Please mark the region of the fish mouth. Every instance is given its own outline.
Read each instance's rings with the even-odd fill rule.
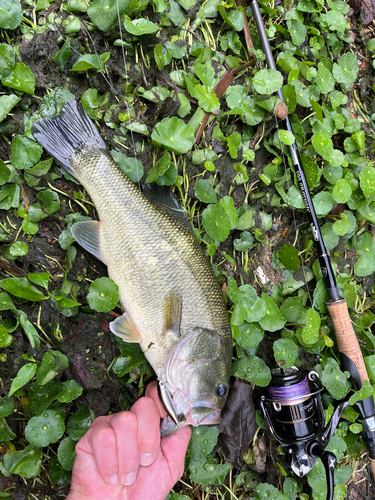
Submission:
[[[161,433],[163,437],[167,437],[171,436],[187,425],[191,425],[196,428],[200,425],[217,425],[221,423],[221,411],[208,401],[196,401],[188,411],[179,415],[180,422],[176,425],[171,418],[167,415],[164,419],[161,426]]]

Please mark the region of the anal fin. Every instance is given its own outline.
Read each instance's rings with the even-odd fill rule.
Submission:
[[[125,341],[129,343],[141,343],[141,337],[138,330],[132,320],[128,313],[125,313],[121,316],[120,316],[110,323],[109,326],[112,333],[121,338]]]

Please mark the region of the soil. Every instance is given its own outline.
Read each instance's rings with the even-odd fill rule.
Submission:
[[[34,306],[29,302],[18,304],[31,322],[40,325],[49,337],[39,350],[33,350],[19,330],[14,335],[14,344],[6,349],[7,361],[0,363],[1,391],[7,393],[14,377],[23,361],[21,356],[28,353],[40,361],[45,351],[55,346],[68,357],[69,365],[61,380],[75,379],[85,389],[78,402],[89,406],[97,416],[119,411],[131,405],[140,394],[122,385],[117,376],[109,376],[108,368],[114,358],[120,354],[117,342],[109,332],[108,323],[115,317],[110,314],[99,313],[95,315],[81,312],[72,317],[63,316],[58,309],[54,309],[50,301],[43,301]],[[110,104],[116,104],[116,95],[123,95],[123,56],[120,48],[112,45],[119,36],[115,27],[110,34],[93,31],[88,38],[83,30],[77,36],[75,41],[91,52],[94,46],[98,53],[110,51],[105,75],[91,72],[80,74],[69,72],[76,58],[74,53],[62,72],[51,59],[61,47],[58,32],[52,28],[28,41],[19,31],[16,37],[22,61],[29,66],[36,79],[35,96],[24,95],[21,103],[31,113],[38,110],[46,89],[68,88],[78,101],[87,88],[97,88],[100,94],[110,91]],[[0,260],[0,278],[12,276],[25,276],[29,273],[47,271],[53,276],[52,290],[61,286],[66,255],[58,243],[59,234],[65,227],[63,220],[72,211],[71,204],[72,194],[80,191],[80,186],[61,176],[53,181],[49,173],[41,181],[39,187],[48,187],[48,183],[69,196],[60,196],[61,210],[40,222],[37,237],[29,238],[22,233],[18,241],[26,241],[30,249],[26,256],[7,263]],[[274,191],[264,186],[262,198],[249,196],[249,202],[258,214],[260,210],[272,213],[274,222],[272,229],[267,232],[268,244],[250,252],[248,267],[243,266],[239,252],[236,257],[237,272],[229,263],[225,264],[228,277],[233,274],[238,282],[250,283],[260,292],[264,291],[255,272],[260,266],[269,283],[279,285],[283,272],[275,270],[272,264],[272,254],[285,244],[294,244],[295,228],[299,227],[302,244],[309,234],[306,216],[299,212],[294,216],[291,210],[270,207],[269,201]],[[66,497],[69,488],[51,485],[48,475],[48,459],[46,456],[40,478],[26,480],[15,474],[7,478],[0,474],[0,490],[8,490],[14,493],[14,500],[34,498],[56,500]],[[77,245],[77,256],[67,277],[82,284],[76,300],[85,302],[90,280],[107,275],[105,266]],[[224,155],[215,165],[220,181],[220,197],[228,194],[230,187],[236,204],[241,205],[247,195],[242,185],[232,184],[235,173],[231,164],[237,163]],[[24,133],[23,113],[19,112],[9,117],[0,126],[0,159],[9,161],[11,136]],[[170,99],[163,103],[157,104],[148,103],[145,113],[137,100],[138,111],[151,131],[155,122],[175,114],[177,100]],[[347,500],[358,500],[375,498],[366,470],[360,470],[353,479],[348,492]],[[142,74],[135,72],[135,59],[129,59],[128,80],[135,88],[140,85],[149,88],[161,84],[153,67],[142,66]],[[258,175],[272,158],[265,149],[260,149],[252,166],[250,183],[258,179]],[[269,365],[273,362],[272,344],[275,339],[271,333],[261,344],[258,355]],[[7,221],[10,232],[8,242],[13,242],[18,230],[19,218],[11,212],[1,212],[1,221]],[[24,183],[22,195],[23,201],[29,204],[35,203],[38,191]],[[261,480],[278,485],[280,479],[274,469],[269,467],[269,471],[261,474]],[[114,139],[115,132],[106,126],[102,131],[107,144],[122,149]],[[152,162],[152,150],[148,148],[137,155],[148,170]],[[9,424],[19,437],[23,435],[24,420],[9,419]],[[360,91],[364,101],[373,73],[367,72],[361,82]],[[235,230],[222,248],[232,256],[233,241],[240,236]],[[354,263],[354,256],[348,254],[337,261],[340,268]],[[304,367],[311,368],[316,362],[316,356],[305,354],[302,361]],[[143,51],[153,50],[153,37],[143,37]],[[187,163],[190,178],[200,171],[202,167]],[[364,290],[372,291],[373,277],[363,282]],[[187,194],[194,200],[194,181],[192,181]],[[128,149],[122,148],[127,153],[132,150],[130,139],[123,138]],[[54,2],[48,13],[59,10],[59,2]],[[204,140],[211,140],[212,127],[207,129]],[[24,446],[26,442],[18,437],[14,444]],[[223,258],[218,253],[213,259],[218,264]],[[19,402],[18,414],[22,416],[25,412]],[[5,311],[2,318],[13,318],[12,314]],[[153,10],[147,10],[146,14],[153,20]],[[261,219],[256,215],[256,225],[260,227]],[[53,334],[60,331],[60,342]],[[213,142],[213,147],[220,148],[220,143]],[[69,410],[74,412],[76,401]],[[113,115],[118,116],[119,107]],[[74,212],[80,208],[75,204]],[[55,167],[53,173],[60,173]]]

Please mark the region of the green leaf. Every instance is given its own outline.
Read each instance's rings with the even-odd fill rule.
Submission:
[[[0,348],[3,348],[8,346],[12,343],[13,339],[13,337],[9,334],[7,330],[4,326],[0,324]]]
[[[19,170],[28,169],[35,165],[39,160],[44,149],[35,141],[30,139],[26,136],[18,135],[13,138],[11,146],[11,156],[12,166]]]
[[[83,387],[82,387],[73,380],[68,380],[70,381],[63,382],[63,384],[64,392],[59,395],[57,399],[59,400],[57,401],[64,403],[68,403],[76,399],[81,395],[83,391]]]
[[[284,326],[286,322],[281,313],[279,309],[273,299],[266,293],[262,293],[261,297],[264,301],[266,305],[266,314],[259,322],[262,328],[267,331],[272,332],[279,330]]]
[[[63,486],[67,485],[71,483],[71,473],[65,470],[60,464],[57,456],[53,455],[50,458],[48,465],[48,474],[51,481],[53,485]]]
[[[371,355],[371,356],[364,357],[364,359],[366,366],[368,375],[370,379],[371,380],[375,380],[375,355]],[[1,406],[0,409],[0,414],[2,417],[1,412]],[[6,416],[8,415],[3,415]]]
[[[114,282],[111,278],[103,277],[101,278],[97,278],[90,286],[89,292],[87,296],[87,300],[90,308],[98,312],[108,312],[115,308],[119,300],[118,286]]]
[[[112,150],[111,154],[114,160],[120,168],[130,180],[136,183],[140,181],[143,176],[144,172],[144,168],[142,162],[136,158],[129,157],[124,153],[117,150]],[[146,178],[146,182],[149,182]]]
[[[339,236],[343,236],[347,234],[350,230],[351,224],[350,220],[347,214],[341,212],[340,216],[340,220],[338,220],[333,224],[332,228],[335,233]]]
[[[288,322],[296,322],[301,314],[302,310],[302,300],[298,297],[289,297],[281,304],[280,309],[282,315],[286,320]]]
[[[47,299],[48,297],[44,296],[40,291],[30,284],[26,278],[7,278],[0,281],[0,287],[4,289],[8,292],[17,297],[32,301],[38,301]]]
[[[15,54],[11,46],[11,45],[4,43],[0,43],[0,79],[2,79],[10,74],[15,65]],[[18,96],[12,96],[13,99]],[[1,13],[0,16],[1,18]]]
[[[28,66],[21,62],[22,63],[16,63],[9,75],[2,79],[1,82],[4,86],[9,87],[13,89],[33,95],[35,91],[35,79],[33,74]]]
[[[26,243],[18,241],[11,244],[10,249],[9,247],[9,252],[12,257],[18,257],[26,255],[28,252],[28,247]]]
[[[235,109],[233,108],[241,107],[242,103],[246,96],[248,96],[248,92],[246,88],[240,85],[235,85],[229,87],[226,93],[226,101],[230,109]]]
[[[225,210],[226,213],[229,218],[230,224],[230,228],[231,230],[235,228],[238,222],[238,216],[237,211],[234,205],[234,199],[230,196],[223,196],[225,197],[221,198],[219,203],[221,207]]]
[[[364,167],[361,171],[359,176],[360,180],[360,186],[366,198],[368,198],[375,194],[375,167],[370,164]]]
[[[182,120],[176,117],[171,118],[166,118],[156,124],[151,136],[153,144],[159,147],[164,147],[168,150],[183,154],[187,152],[192,147],[195,136],[193,130],[190,126],[185,124]]]
[[[0,418],[6,417],[12,414],[12,413],[14,409],[15,403],[13,398],[9,396],[4,396],[0,401]]]
[[[281,88],[283,81],[282,75],[279,71],[271,69],[264,69],[257,72],[253,79],[252,83],[256,91],[260,94],[266,95],[271,94]]]
[[[224,2],[217,6],[217,10],[220,14],[226,23],[237,31],[242,31],[244,27],[244,23],[243,8],[238,6],[236,10],[227,10],[227,6]]]
[[[255,495],[255,500],[263,500],[267,498],[267,499],[272,500],[288,500],[288,499],[285,495],[272,485],[270,484],[265,483],[261,484],[258,484],[254,491]]]
[[[347,84],[353,83],[356,79],[358,74],[359,69],[357,59],[355,55],[351,52],[347,52],[339,58],[337,63],[334,63],[333,68],[333,75],[338,83]]]
[[[345,203],[350,199],[352,191],[350,185],[347,180],[343,179],[339,179],[336,183],[332,192],[333,197],[337,203]],[[375,185],[375,175],[374,177],[374,187]]]
[[[118,21],[118,11],[120,15],[129,12],[130,8],[129,0],[95,0],[88,6],[87,13],[91,20],[100,30],[105,31],[109,29],[114,23]]]
[[[334,359],[330,359],[321,375],[321,382],[326,388],[329,392],[332,397],[339,400],[343,399],[346,395],[351,387],[351,385],[348,380],[350,376],[349,372],[342,372],[338,364]]]
[[[285,361],[285,365],[284,363],[281,368],[286,369],[291,368],[295,363],[295,361],[298,356],[298,347],[295,343],[288,339],[279,339],[273,343],[273,347],[275,359],[276,362]]]
[[[339,237],[333,230],[333,224],[331,223],[326,223],[321,229],[321,230],[323,237],[327,250],[331,250],[336,247],[339,241]]]
[[[322,314],[326,314],[327,312],[326,303],[329,299],[328,293],[323,279],[320,279],[317,283],[313,295],[313,307],[317,309]]]
[[[60,414],[52,410],[46,410],[42,415],[31,417],[25,429],[25,437],[33,446],[44,447],[56,442],[61,438],[65,431],[65,424]]]
[[[204,111],[209,112],[217,112],[220,108],[220,103],[214,91],[205,85],[197,84],[194,88],[194,95],[198,100],[199,105]]]
[[[357,242],[356,250],[360,257],[357,262],[354,268],[354,271],[357,276],[368,276],[372,274],[375,270],[375,243],[369,233],[365,233],[361,235]],[[1,281],[0,284],[1,287]]]
[[[290,35],[295,46],[300,47],[298,46],[302,45],[305,40],[307,33],[307,29],[304,22],[303,22],[299,20],[292,19],[287,21],[287,24]]]
[[[13,379],[11,387],[8,396],[10,396],[32,379],[35,374],[37,367],[36,363],[28,363],[21,368],[18,372],[16,378]]]
[[[300,261],[297,249],[293,245],[287,244],[281,247],[276,254],[278,258],[286,268],[296,271],[300,268]]]
[[[212,180],[207,179],[199,179],[196,184],[195,189],[195,196],[201,201],[205,203],[217,203],[217,195],[215,190],[212,186]]]
[[[0,28],[13,30],[19,26],[22,20],[23,13],[21,5],[18,0],[0,0]]]
[[[327,155],[328,157],[331,153],[333,149],[333,145],[332,141],[326,132],[320,131],[322,132],[316,132],[312,137],[312,142],[315,149],[322,157],[326,159]]]
[[[5,417],[0,417],[0,442],[5,442],[13,440],[16,436],[16,434],[12,431],[8,425],[6,420]],[[0,495],[0,499],[2,498]]]
[[[335,80],[331,72],[326,67],[321,61],[319,65],[317,73],[316,78],[317,85],[321,93],[326,94],[333,91],[335,84]]]
[[[306,312],[306,324],[303,328],[301,333],[302,337],[303,344],[307,346],[314,344],[318,341],[318,337],[320,328],[320,317],[318,312],[311,308]]]
[[[0,97],[0,122],[2,122],[15,105],[21,100],[21,98],[16,96],[17,95],[5,95]]]
[[[131,33],[133,35],[137,36],[154,33],[160,29],[158,26],[147,19],[143,18],[139,18],[132,21],[127,15],[124,19],[124,26],[127,32]]]
[[[280,129],[278,132],[280,140],[285,144],[287,145],[291,145],[294,144],[295,140],[295,137],[293,133],[289,131]]]
[[[38,415],[47,409],[52,403],[56,399],[64,392],[64,387],[62,383],[52,380],[45,385],[41,386],[36,382],[30,384],[28,388],[29,410],[33,415]]]
[[[62,372],[69,366],[68,359],[65,355],[58,351],[48,351],[43,354],[42,360],[37,369],[37,381],[40,386],[45,385],[57,375]]]
[[[13,451],[5,454],[2,460],[2,464],[0,463],[2,471],[7,477],[13,474],[17,474],[25,478],[31,478],[39,475],[41,470],[42,460],[42,449],[30,445],[20,451]]]
[[[251,323],[243,322],[238,328],[238,336],[235,337],[236,342],[244,349],[248,350],[251,355],[256,354],[257,349],[260,343],[264,337],[264,332],[257,323]]]
[[[33,283],[43,287],[47,290],[48,290],[49,279],[50,280],[51,279],[51,275],[50,274],[45,272],[40,272],[42,273],[28,273],[27,278]]]
[[[123,347],[121,350],[121,356],[117,357],[114,361],[111,367],[114,373],[120,378],[124,376],[146,361],[146,359],[139,345],[137,344],[131,344],[123,342],[119,337],[115,339],[119,341],[121,340]]]
[[[69,71],[86,71],[90,69],[94,69],[98,72],[104,72],[104,63],[108,60],[110,56],[110,52],[106,52],[100,55],[94,54],[83,54],[79,56],[74,65]]]
[[[155,166],[151,168],[146,179],[146,183],[150,183],[155,181],[161,177],[169,168],[171,164],[170,153],[167,151],[165,151],[162,156],[157,162]]]
[[[233,243],[234,249],[241,252],[245,252],[249,250],[255,246],[255,239],[252,235],[252,234],[247,231],[243,231],[240,235],[240,239],[235,239]]]
[[[58,448],[58,457],[59,461],[63,468],[67,471],[71,471],[73,467],[74,461],[76,456],[75,447],[76,443],[71,437],[67,437],[61,441]]]
[[[68,433],[72,440],[77,441],[82,438],[89,428],[91,424],[94,420],[94,413],[87,406],[83,406],[78,410],[68,419],[67,428]]]
[[[327,215],[332,209],[334,205],[334,201],[332,196],[330,193],[326,192],[319,192],[318,194],[313,197],[313,203],[317,216],[320,217]]]
[[[233,361],[231,371],[235,376],[247,380],[261,387],[266,387],[269,383],[271,379],[271,371],[262,359],[254,355],[252,355]]]
[[[353,394],[349,399],[349,405],[353,406],[354,404],[373,395],[373,388],[368,380],[364,380],[362,387]]]
[[[235,132],[229,136],[227,141],[228,145],[228,147],[231,158],[236,159],[237,159],[238,155],[238,150],[241,143],[241,135],[237,132]]]
[[[215,205],[210,205],[203,211],[202,215],[202,219],[203,225],[207,233],[216,241],[220,242],[225,241],[228,236],[230,232],[231,224],[230,220],[226,212],[222,206],[217,204],[213,204]]]

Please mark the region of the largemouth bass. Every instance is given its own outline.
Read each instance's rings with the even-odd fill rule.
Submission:
[[[187,221],[175,210],[158,201],[158,196],[151,187],[147,196],[129,180],[113,160],[100,134],[80,104],[73,100],[66,104],[59,115],[54,118],[41,119],[34,123],[32,131],[35,138],[56,161],[82,184],[89,194],[99,214],[100,221],[79,222],[73,226],[72,232],[77,242],[107,265],[109,276],[118,284],[120,301],[125,313],[110,324],[111,331],[128,342],[138,342],[161,383],[171,397],[179,422],[177,426],[168,415],[162,423],[162,433],[167,436],[185,425],[217,424],[228,394],[232,346],[231,330],[224,301],[216,279]]]

